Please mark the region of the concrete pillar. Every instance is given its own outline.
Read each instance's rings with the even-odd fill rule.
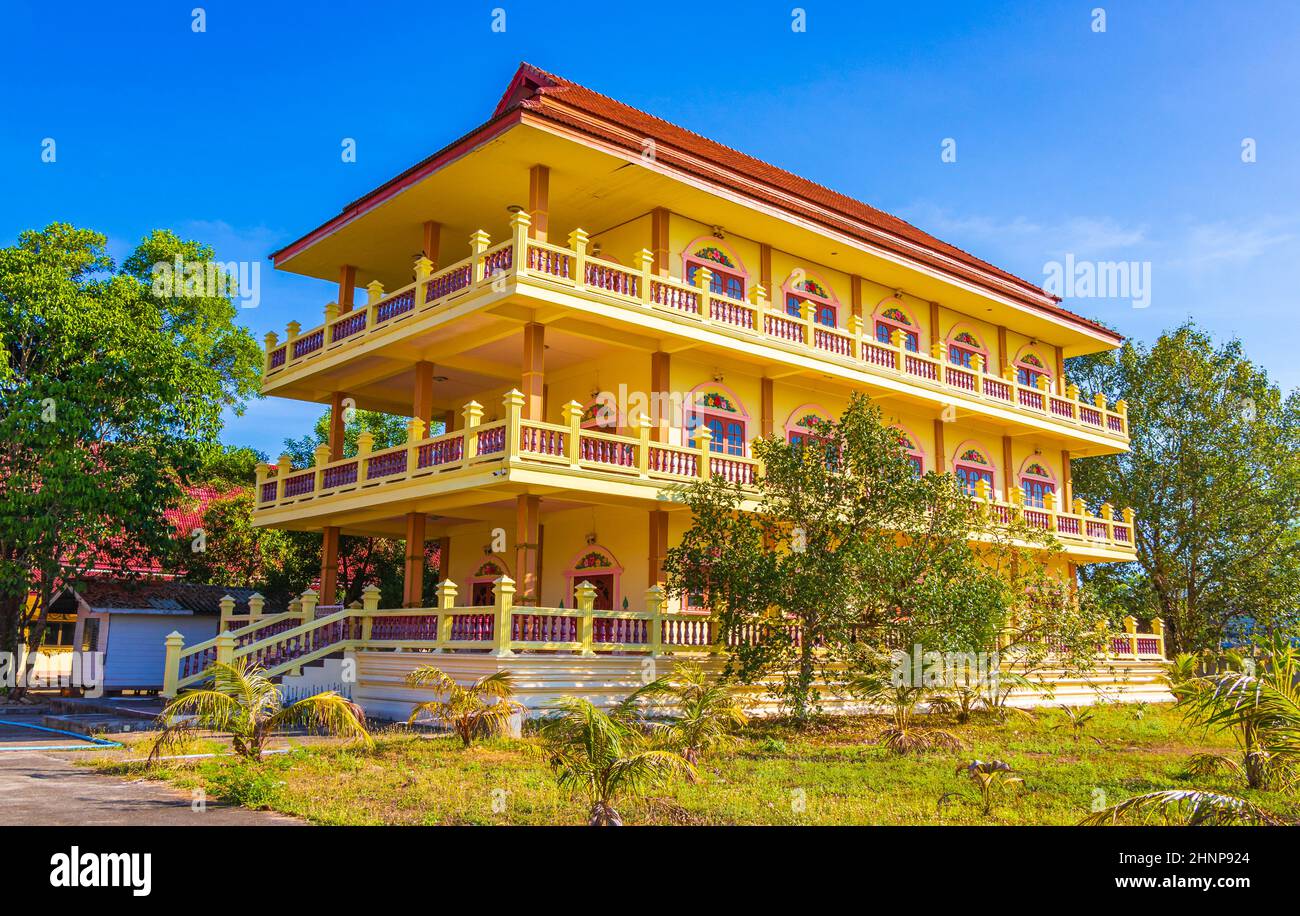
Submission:
[[[651,397],[652,423],[651,437],[655,442],[668,443],[668,433],[673,421],[670,399],[670,375],[671,361],[670,354],[663,352],[653,352],[651,356]]]
[[[356,267],[352,265],[340,265],[337,303],[340,314],[351,311],[354,304],[354,295],[356,283]]]
[[[346,395],[342,392],[334,392],[331,397],[330,410],[330,422],[328,438],[329,454],[329,461],[339,461],[343,456],[343,449],[345,426],[345,407],[344,402]]]
[[[540,571],[538,567],[539,541],[539,519],[540,497],[522,494],[516,497],[516,568],[518,594],[517,604],[537,607],[540,591]]]
[[[530,238],[542,242],[548,241],[549,215],[549,167],[537,163],[530,169],[528,214],[530,218]]]
[[[322,553],[320,583],[320,597],[323,602],[331,605],[337,602],[337,581],[340,528],[336,526],[325,526],[322,530]]]
[[[765,437],[772,435],[774,431],[774,381],[769,378],[762,378],[761,383],[761,411],[760,415],[761,435]]]
[[[524,419],[543,421],[544,417],[544,346],[545,326],[536,322],[530,322],[524,325],[521,389],[525,399],[522,415]]]
[[[406,513],[406,529],[403,607],[423,607],[423,578],[425,562],[425,539],[427,516],[422,512]]]
[[[423,421],[427,435],[433,416],[433,363],[426,361],[420,361],[415,364],[414,371],[413,410],[412,417]]]
[[[648,580],[651,586],[656,585],[664,581],[663,565],[668,547],[668,512],[660,510],[653,510],[648,513],[649,521],[648,564]]]
[[[423,249],[424,257],[431,261],[431,270],[437,270],[439,262],[441,225],[434,221],[424,221],[423,226]]]
[[[650,248],[653,254],[653,262],[655,273],[660,277],[666,277],[670,276],[671,259],[669,225],[669,211],[664,208],[655,208],[651,215],[651,233],[652,237]]]

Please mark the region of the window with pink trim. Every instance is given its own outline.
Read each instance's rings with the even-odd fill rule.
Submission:
[[[1046,377],[1050,383],[1051,375],[1042,361],[1034,352],[1028,351],[1016,361],[1016,370],[1017,380],[1020,385],[1030,387],[1037,387],[1039,377]]]
[[[786,309],[788,314],[796,318],[802,316],[802,305],[806,300],[812,307],[813,318],[816,323],[831,327],[837,327],[837,305],[835,299],[825,286],[811,277],[805,276],[800,280],[788,281],[783,288],[786,296]]]
[[[1056,486],[1051,472],[1040,463],[1036,461],[1029,461],[1020,473],[1020,483],[1026,505],[1041,508],[1045,506],[1045,496],[1049,493],[1056,493]]]
[[[589,403],[584,409],[581,418],[581,428],[585,430],[598,430],[617,434],[621,424],[621,418],[618,412],[617,404],[607,404],[598,398]]]
[[[837,456],[827,438],[827,426],[831,421],[826,412],[819,407],[811,406],[797,409],[786,423],[787,442],[796,448],[813,447],[826,455],[827,460],[833,464]]]
[[[574,607],[577,607],[576,587],[584,581],[590,582],[596,589],[593,605],[594,610],[616,610],[619,606],[622,568],[607,549],[593,544],[573,560],[565,575],[568,582],[568,591]]]
[[[950,338],[948,348],[949,363],[972,369],[974,356],[978,354],[985,358],[985,362],[987,366],[987,355],[984,346],[973,334],[967,331],[961,331]]]
[[[727,252],[715,245],[705,245],[695,249],[693,254],[684,255],[684,270],[686,283],[695,286],[698,269],[705,267],[711,270],[710,291],[737,300],[744,300],[746,293],[746,275]]]
[[[925,472],[924,453],[908,432],[899,429],[899,441],[908,460],[915,469],[916,476],[921,477]]]
[[[901,331],[904,336],[904,345],[907,350],[917,352],[919,348],[919,338],[916,327],[908,315],[901,309],[896,306],[888,306],[879,310],[874,319],[875,323],[874,332],[876,340],[887,345],[892,343],[892,335],[895,330]]]
[[[993,464],[979,448],[969,447],[960,451],[954,460],[954,473],[960,485],[971,495],[975,495],[978,481],[985,480],[991,494],[994,490],[995,481]]]
[[[746,453],[747,443],[745,415],[727,395],[720,391],[706,390],[697,396],[685,418],[685,429],[688,447],[697,447],[695,430],[703,427],[709,429],[711,434],[710,451],[743,458]]]
[[[469,606],[479,607],[492,606],[495,602],[495,580],[507,574],[504,566],[494,559],[486,559],[469,579],[470,600]]]

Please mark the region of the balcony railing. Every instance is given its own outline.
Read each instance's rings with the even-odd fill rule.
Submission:
[[[587,233],[575,229],[565,247],[528,239],[528,216],[518,213],[512,220],[513,238],[493,246],[482,230],[471,237],[471,257],[435,272],[426,258],[416,260],[414,283],[389,293],[377,281],[368,285],[368,305],[340,315],[335,304],[326,306],[326,323],[303,333],[296,321],[288,326],[288,339],[281,343],[274,332],[267,335],[264,379],[269,380],[345,348],[352,348],[389,333],[417,315],[428,314],[497,289],[502,280],[558,288],[628,309],[633,314],[655,313],[685,324],[717,331],[739,343],[758,342],[795,354],[814,357],[869,374],[904,381],[909,385],[1031,415],[1058,424],[1128,441],[1127,405],[1122,399],[1109,408],[1103,395],[1083,399],[1077,386],[1058,379],[1055,387],[1042,375],[1035,386],[1021,385],[1012,366],[999,375],[989,372],[981,355],[974,356],[970,368],[946,361],[944,343],[936,341],[929,354],[907,350],[903,332],[895,330],[889,343],[878,342],[859,316],[851,316],[848,328],[821,326],[806,303],[801,316],[790,316],[780,305],[769,302],[763,286],[753,286],[751,301],[736,300],[710,290],[711,272],[704,267],[697,272],[695,286],[655,273],[651,251],[637,252],[633,268],[589,256]]]
[[[760,466],[754,458],[730,456],[713,451],[709,429],[697,429],[695,447],[651,441],[649,418],[638,418],[638,436],[625,436],[581,427],[583,407],[573,400],[565,405],[563,425],[522,418],[524,395],[512,390],[503,399],[504,419],[483,424],[484,408],[475,401],[463,407],[464,428],[427,438],[422,420],[409,420],[407,443],[374,452],[372,435],[360,434],[358,456],[330,461],[328,445],[317,447],[314,466],[295,470],[285,455],[276,466],[258,465],[256,509],[262,511],[312,503],[367,491],[379,495],[383,489],[418,480],[477,474],[486,468],[563,469],[583,476],[574,486],[586,486],[593,475],[608,482],[636,482],[661,486],[718,476],[741,485],[752,484]],[[1094,516],[1078,498],[1069,506],[1059,505],[1055,494],[1046,494],[1043,507],[1025,505],[1019,491],[1013,489],[1010,501],[995,500],[985,481],[977,482],[974,496],[981,510],[1004,524],[1021,517],[1028,525],[1051,532],[1064,543],[1106,546],[1128,552],[1134,549],[1134,514],[1126,507],[1118,516],[1108,503]]]

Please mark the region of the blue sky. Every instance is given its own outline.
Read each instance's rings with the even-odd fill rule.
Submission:
[[[191,31],[191,11],[203,1],[116,4],[7,1],[0,17],[7,40],[0,71],[6,91],[0,129],[0,244],[10,244],[20,230],[62,220],[104,232],[118,258],[154,226],[212,243],[222,260],[263,259],[261,306],[239,316],[259,337],[295,318],[311,324],[335,288],[320,281],[271,274],[265,255],[336,213],[340,207],[486,119],[520,59],[539,65],[898,215],[1000,266],[1042,284],[1046,262],[1065,258],[1151,262],[1151,303],[1143,310],[1119,299],[1066,300],[1069,307],[1146,341],[1191,316],[1222,337],[1236,335],[1284,388],[1300,386],[1295,343],[1300,242],[1300,102],[1300,3],[1068,2],[839,3],[801,0],[807,31],[791,30],[793,3],[710,3],[688,18],[688,6],[506,0],[482,3],[205,3],[206,33]],[[320,408],[272,399],[255,402],[226,428],[225,440],[278,454],[284,436],[302,435]],[[357,138],[357,163],[340,162],[342,137]],[[41,162],[43,139],[56,140],[56,162]],[[940,158],[946,138],[956,140],[956,162]],[[497,7],[506,10],[504,34],[490,28]],[[1093,9],[1105,8],[1105,32],[1093,31]],[[1242,162],[1244,139],[1255,142],[1256,162]]]

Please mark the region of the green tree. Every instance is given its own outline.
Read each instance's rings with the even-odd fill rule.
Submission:
[[[1240,623],[1295,634],[1300,590],[1300,391],[1284,396],[1263,370],[1247,359],[1238,340],[1218,345],[1202,330],[1190,322],[1161,335],[1151,348],[1131,343],[1109,354],[1073,358],[1066,368],[1072,379],[1129,404],[1130,452],[1088,459],[1074,465],[1074,492],[1095,506],[1105,501],[1137,510],[1136,564],[1087,566],[1083,575],[1096,589],[1122,604],[1137,617],[1163,617],[1172,651],[1195,651],[1218,646]]]
[[[233,487],[238,486],[252,487],[255,483],[257,463],[268,462],[266,454],[252,448],[215,443],[206,445],[201,449],[198,468],[191,482]]]
[[[374,411],[360,410],[345,410],[342,457],[354,457],[358,452],[358,440],[361,433],[368,432],[373,436],[372,449],[376,451],[405,443],[407,436],[407,418]],[[284,453],[290,456],[295,467],[309,466],[314,463],[316,448],[328,443],[331,417],[328,411],[318,418],[311,433],[297,439],[284,439]]]
[[[806,720],[820,708],[818,684],[840,679],[843,665],[878,667],[889,659],[885,646],[943,652],[991,651],[1017,600],[1002,577],[971,548],[971,537],[998,538],[992,518],[980,511],[951,475],[917,475],[901,446],[898,431],[881,422],[879,410],[862,395],[854,395],[839,421],[820,424],[815,431],[816,446],[791,445],[775,437],[755,441],[753,449],[765,468],[753,491],[716,479],[687,486],[675,495],[692,507],[692,525],[665,560],[669,591],[707,602],[729,652],[729,664],[740,681],[748,684],[770,675],[779,676],[781,701],[796,720]]]
[[[220,585],[235,585],[259,589],[274,606],[287,606],[287,602],[302,592],[319,573],[320,553],[320,536],[305,532],[291,532],[256,526],[254,522],[254,498],[251,490],[241,489],[210,501],[203,514],[204,550],[196,553],[186,548],[182,558],[189,580]]]
[[[236,308],[227,295],[180,295],[152,284],[151,264],[211,262],[212,250],[161,230],[148,235],[119,269],[106,254],[104,235],[57,222],[40,231],[23,231],[16,245],[0,249],[0,440],[6,445],[0,452],[0,651],[14,651],[25,632],[31,649],[39,648],[52,594],[86,567],[112,538],[122,537],[164,554],[173,535],[163,511],[180,497],[179,483],[197,469],[203,444],[215,442],[225,408],[238,410],[257,390],[261,357],[254,338],[235,322]]]

